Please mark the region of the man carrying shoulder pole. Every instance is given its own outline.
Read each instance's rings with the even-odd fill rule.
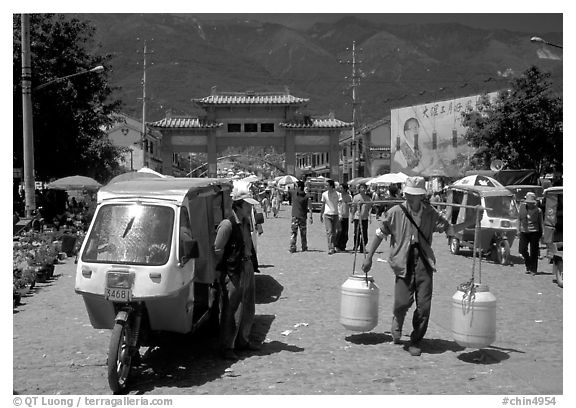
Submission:
[[[413,356],[419,356],[421,352],[421,341],[426,333],[430,315],[433,286],[433,273],[436,269],[436,261],[431,245],[433,232],[446,232],[449,236],[454,234],[454,228],[461,229],[465,227],[464,223],[453,226],[431,206],[422,200],[426,196],[425,181],[423,177],[410,177],[406,180],[404,190],[405,202],[394,206],[388,211],[376,232],[362,266],[362,270],[366,273],[371,269],[373,256],[382,241],[390,235],[390,251],[389,264],[396,276],[395,280],[393,314],[391,332],[394,344],[403,344],[401,340],[403,323],[408,310],[416,300],[416,306],[413,317],[413,329],[407,351]]]

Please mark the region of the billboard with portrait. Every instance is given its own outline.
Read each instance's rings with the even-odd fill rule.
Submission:
[[[486,96],[493,100],[497,97],[497,91],[484,95],[477,95],[399,108],[391,110],[391,172],[402,172],[409,175],[436,176],[440,175],[454,177],[461,175],[475,149],[469,146],[464,138],[466,129],[462,124],[462,112],[477,109],[477,102],[482,96]]]

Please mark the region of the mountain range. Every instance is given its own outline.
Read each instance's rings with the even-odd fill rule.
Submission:
[[[303,112],[319,118],[333,112],[338,119],[352,121],[354,87],[356,112],[359,123],[367,124],[389,116],[391,108],[407,106],[504,89],[509,86],[509,81],[534,64],[552,75],[553,89],[562,96],[563,60],[541,59],[536,54],[541,45],[530,42],[530,37],[525,33],[502,30],[486,30],[453,23],[396,25],[369,21],[356,17],[346,17],[333,23],[317,23],[300,30],[279,24],[246,19],[240,15],[236,18],[212,20],[189,14],[83,14],[77,16],[92,22],[96,29],[95,39],[101,46],[100,52],[111,54],[109,78],[115,97],[123,101],[123,112],[139,120],[142,116],[143,48],[146,41],[146,122],[160,120],[169,111],[175,116],[196,116],[202,113],[191,100],[210,95],[214,86],[221,92],[238,92],[251,91],[284,92],[287,87],[291,95],[311,99]],[[562,32],[532,33],[553,43],[562,44]]]

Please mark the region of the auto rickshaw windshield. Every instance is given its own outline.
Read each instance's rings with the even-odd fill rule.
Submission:
[[[164,265],[168,260],[170,251],[174,217],[174,212],[172,208],[164,206],[131,204],[112,204],[102,206],[98,212],[81,258],[83,262],[110,263],[148,265]]]
[[[489,196],[485,198],[486,207],[488,207],[487,212],[488,216],[498,218],[517,218],[517,210],[515,202],[512,196]]]

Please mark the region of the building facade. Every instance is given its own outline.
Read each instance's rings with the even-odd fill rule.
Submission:
[[[129,117],[123,114],[117,114],[113,116],[114,122],[110,128],[106,129],[109,139],[114,146],[123,147],[127,151],[122,155],[121,164],[127,171],[136,171],[144,167],[148,167],[156,171],[160,171],[162,167],[162,163],[160,151],[161,141],[161,135],[157,132],[146,129],[146,134],[142,138],[142,122]]]
[[[113,116],[114,123],[106,130],[109,139],[114,146],[122,147],[126,150],[121,159],[121,164],[126,171],[136,171],[146,167],[161,173],[163,170],[163,156],[161,152],[162,143],[161,140],[162,136],[160,132],[151,129],[146,126],[146,133],[144,138],[142,138],[143,131],[142,126],[142,122],[120,113]],[[175,175],[182,176],[186,175],[188,158],[181,154],[175,153],[169,159],[168,165],[172,167],[171,173]]]

